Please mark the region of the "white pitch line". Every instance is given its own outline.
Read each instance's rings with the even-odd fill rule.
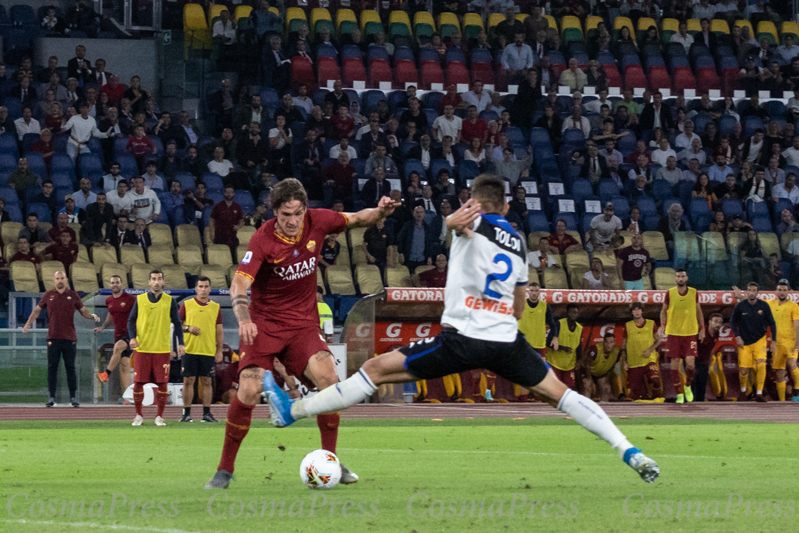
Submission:
[[[554,456],[572,457],[579,456],[588,456],[605,457],[613,454],[600,454],[578,453],[572,454],[562,453],[512,451],[453,450],[431,450],[389,449],[374,449],[342,448],[337,449],[346,451],[359,452],[398,453],[406,453],[415,454],[419,453],[440,454],[477,454],[500,455]],[[799,459],[791,457],[738,457],[683,455],[657,455],[656,458],[663,457],[667,458],[729,460],[733,459],[752,460],[769,460],[792,461],[799,461]]]
[[[2,522],[9,523],[24,524],[50,526],[68,526],[84,528],[99,529],[105,529],[119,531],[137,531],[159,533],[197,533],[171,528],[167,529],[150,527],[142,527],[110,524],[108,525],[93,523],[59,522],[52,521],[30,520],[21,519],[15,520],[10,520],[6,519]]]

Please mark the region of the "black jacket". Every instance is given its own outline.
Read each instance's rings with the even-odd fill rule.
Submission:
[[[410,260],[410,255],[412,247],[415,221],[411,220],[403,225],[397,238],[398,252],[403,255],[406,263]],[[430,226],[424,221],[423,225],[425,236],[425,242],[424,251],[425,259],[433,257],[434,238]]]
[[[367,208],[373,208],[377,206],[378,200],[377,201],[378,185],[375,178],[370,178],[364,185],[361,194],[361,198]],[[389,196],[391,191],[391,183],[387,180],[385,178],[380,186],[380,197]]]
[[[115,229],[114,225],[113,206],[106,204],[105,208],[101,214],[98,203],[93,203],[88,205],[86,209],[87,217],[82,225],[80,235],[81,243],[87,246],[91,246],[95,243],[100,242],[110,242],[110,238]],[[103,237],[103,227],[105,227],[105,237]]]
[[[643,131],[652,130],[654,126],[655,112],[654,105],[650,103],[645,106],[640,117],[640,126]],[[660,110],[660,121],[662,129],[667,130],[672,130],[674,126],[673,120],[670,112],[665,105],[661,103]]]

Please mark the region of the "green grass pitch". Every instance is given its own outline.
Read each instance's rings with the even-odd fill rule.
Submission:
[[[185,532],[446,532],[469,531],[496,532],[784,532],[799,531],[796,500],[799,465],[797,425],[678,419],[633,419],[617,421],[630,440],[659,462],[663,476],[653,485],[644,484],[606,444],[566,419],[498,419],[342,420],[338,453],[343,462],[362,477],[360,483],[323,492],[306,489],[298,479],[299,463],[306,453],[319,447],[319,433],[313,420],[280,431],[257,420],[239,452],[235,480],[227,491],[207,491],[201,488],[216,470],[225,425],[182,425],[171,419],[167,428],[155,428],[149,419],[142,428],[131,428],[128,422],[0,422],[0,485],[2,492],[0,531],[19,533],[100,531]]]

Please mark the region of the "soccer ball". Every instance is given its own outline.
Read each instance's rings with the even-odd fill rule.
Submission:
[[[303,483],[308,487],[315,490],[327,490],[331,489],[337,485],[341,478],[341,466],[337,456],[333,453],[323,449],[319,449],[307,454],[301,463],[300,468],[300,477]]]

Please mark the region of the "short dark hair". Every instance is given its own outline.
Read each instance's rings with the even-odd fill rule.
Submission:
[[[27,218],[33,217],[37,219],[38,219],[38,214],[34,212],[31,212],[27,214]]]
[[[472,197],[476,198],[483,206],[486,212],[494,211],[501,212],[505,204],[505,183],[500,177],[492,174],[481,174],[475,178],[471,188]]]
[[[644,306],[643,303],[639,302],[633,302],[630,308],[632,310],[639,309],[644,310]]]
[[[790,289],[791,288],[789,282],[785,279],[781,279],[777,284],[777,286],[786,286]]]
[[[675,270],[675,274],[680,273],[680,272],[687,273],[685,268],[679,268]]]
[[[280,208],[282,204],[295,200],[299,200],[303,206],[307,206],[307,194],[301,182],[294,178],[286,178],[274,186],[271,194],[272,204],[275,211]]]
[[[604,338],[614,338],[615,340],[615,335],[613,332],[609,331],[608,332],[607,331],[603,337]]]
[[[116,274],[113,275],[109,277],[111,278],[108,279],[112,279],[116,278],[120,279],[121,282],[122,280],[122,279],[120,275]]]
[[[44,185],[48,184],[53,185],[53,184],[52,180],[48,179],[45,179],[42,183],[42,185]]]
[[[759,285],[757,282],[751,281],[748,283],[747,284],[747,289],[751,287],[754,287],[759,290]]]
[[[579,309],[579,307],[577,304],[573,303],[569,303],[566,308],[567,312],[572,309]]]
[[[540,288],[540,284],[537,282],[532,282],[528,284],[528,287],[533,287]]]
[[[154,275],[156,275],[161,274],[159,275],[164,276],[164,274],[162,270],[158,269],[154,269],[152,270],[151,270],[148,276],[148,280],[149,279]]]
[[[720,313],[717,312],[710,315],[709,320],[713,320],[712,319],[717,317],[722,319],[723,321],[723,315]]]
[[[196,281],[195,286],[195,287],[201,282],[208,282],[210,286],[211,282],[211,281],[209,277],[205,276],[199,276]]]

